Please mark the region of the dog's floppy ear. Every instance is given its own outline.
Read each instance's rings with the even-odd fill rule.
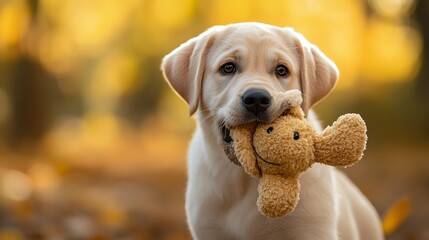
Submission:
[[[163,58],[161,69],[163,72],[165,78],[169,84],[175,91],[180,96],[189,104],[191,116],[198,108],[202,84],[202,80],[204,76],[205,60],[208,51],[214,40],[213,36],[218,27],[213,27],[198,36],[191,39],[181,45]]]
[[[312,106],[323,98],[332,90],[339,76],[339,72],[334,62],[325,55],[314,45],[309,42],[300,34],[289,28],[285,30],[291,32],[295,37],[296,45],[300,60],[300,74],[301,86],[303,94],[303,102],[302,106],[306,114]]]

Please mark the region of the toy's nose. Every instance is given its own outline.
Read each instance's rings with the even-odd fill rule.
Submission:
[[[248,112],[252,112],[256,115],[263,112],[267,110],[271,104],[271,97],[269,93],[265,90],[261,89],[249,89],[243,94],[242,99],[242,104]]]

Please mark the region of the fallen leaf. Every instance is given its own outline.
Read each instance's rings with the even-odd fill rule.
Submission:
[[[410,212],[411,206],[411,200],[409,196],[403,196],[392,205],[388,210],[384,216],[382,224],[383,224],[383,230],[386,235],[390,234],[400,226],[408,216]]]

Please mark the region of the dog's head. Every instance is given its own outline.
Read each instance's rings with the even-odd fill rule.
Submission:
[[[187,41],[164,58],[162,64],[163,74],[170,85],[189,105],[191,115],[197,111],[200,124],[206,125],[219,140],[225,142],[231,141],[228,128],[234,126],[253,121],[271,122],[283,113],[288,107],[284,92],[291,89],[299,89],[303,94],[302,107],[307,114],[310,107],[328,94],[332,89],[338,77],[338,70],[334,63],[329,59],[315,46],[310,43],[300,34],[289,28],[281,28],[259,23],[240,23],[224,26],[215,26],[198,36]]]

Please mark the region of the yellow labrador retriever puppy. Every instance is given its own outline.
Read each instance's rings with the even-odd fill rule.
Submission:
[[[216,26],[183,44],[165,57],[162,64],[163,74],[170,85],[189,105],[191,114],[196,113],[197,129],[190,144],[188,168],[188,181],[186,195],[186,214],[192,236],[196,239],[343,239],[366,239],[370,240],[383,239],[379,218],[374,208],[366,198],[348,178],[333,167],[316,164],[300,177],[301,186],[300,201],[294,212],[282,218],[270,219],[260,214],[256,206],[258,180],[247,175],[242,168],[231,163],[236,161],[231,150],[232,141],[228,128],[251,121],[269,122],[281,115],[287,107],[284,91],[291,89],[299,89],[303,94],[303,108],[315,127],[320,130],[320,126],[310,109],[312,105],[319,101],[330,92],[338,78],[338,71],[334,63],[329,59],[316,47],[290,28],[282,28],[259,23],[241,23],[225,26]]]

